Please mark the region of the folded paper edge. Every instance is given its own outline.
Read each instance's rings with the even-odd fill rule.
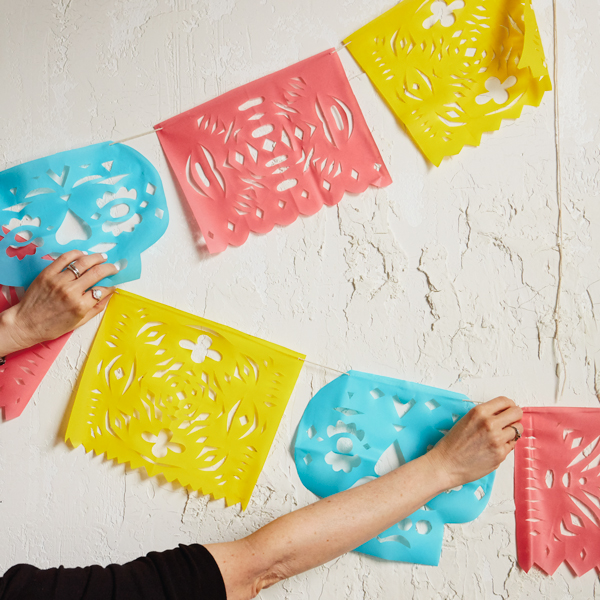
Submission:
[[[530,491],[526,482],[528,477],[527,470],[527,462],[531,451],[522,446],[518,446],[515,456],[514,478],[515,500],[515,514],[517,558],[520,567],[528,574],[533,564],[533,556],[531,528],[531,523],[528,519],[528,509],[530,501]],[[532,414],[524,411],[523,419],[524,431],[520,444],[529,444],[529,438],[533,437],[534,431]]]

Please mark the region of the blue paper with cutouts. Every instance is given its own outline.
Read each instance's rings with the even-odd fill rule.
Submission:
[[[106,285],[121,283],[139,278],[141,274],[141,254],[162,236],[168,226],[168,210],[160,176],[150,162],[138,152],[124,144],[103,143],[59,153],[16,166],[0,173],[0,285],[27,287],[54,258],[70,250],[77,249],[89,252],[105,252],[109,261],[121,267],[118,274],[100,283]]]
[[[453,425],[474,406],[466,397],[457,393],[405,381],[358,372],[352,370],[324,387],[310,400],[299,425],[294,448],[296,466],[302,483],[315,494],[325,497],[367,482],[395,468],[424,454],[438,442]],[[389,560],[431,565],[437,565],[440,559],[445,523],[462,523],[474,520],[488,504],[495,474],[491,475],[439,495],[405,519],[355,550]]]

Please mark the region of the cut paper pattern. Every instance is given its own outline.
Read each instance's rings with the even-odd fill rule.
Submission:
[[[578,577],[595,568],[600,572],[600,409],[594,408],[525,408],[522,422],[524,426],[523,438],[515,447],[515,494],[518,563],[527,573],[534,564],[551,576],[564,560]]]
[[[240,502],[246,508],[302,366],[304,356],[230,328],[120,290],[111,298],[84,369],[76,394],[66,436],[73,444],[136,468],[144,467],[150,476],[163,475],[167,480],[217,498],[225,498],[228,505]]]
[[[366,73],[423,153],[437,167],[444,157],[458,154],[465,145],[479,146],[482,133],[497,130],[503,119],[517,119],[525,105],[539,106],[545,91],[552,89],[531,0],[483,0],[479,3],[460,0],[404,0],[347,38],[348,49]]]
[[[223,251],[230,245],[239,246],[247,240],[249,232],[264,233],[271,231],[275,225],[289,225],[300,215],[313,215],[324,205],[337,205],[345,192],[361,193],[370,186],[385,187],[392,182],[358,105],[337,54],[329,50],[278,72],[231,91],[215,99],[157,125],[157,135],[173,171],[193,212],[211,253]]]
[[[0,407],[3,411],[5,420],[10,420],[20,416],[52,364],[70,337],[71,333],[67,333],[58,339],[42,343],[27,349],[11,354],[4,365],[0,366]],[[19,302],[18,293],[24,291],[19,289],[0,286],[0,313]]]
[[[302,483],[316,495],[323,497],[366,483],[424,454],[436,444],[454,424],[474,406],[463,395],[401,380],[352,371],[334,380],[319,391],[309,403],[298,428],[294,450],[296,466]],[[464,523],[475,519],[488,503],[495,475],[493,474],[437,496],[416,512],[356,549],[361,552],[389,560],[437,565],[441,554],[445,523]]]
[[[162,236],[168,226],[168,211],[160,177],[149,161],[136,151],[125,145],[107,142],[60,153],[16,166],[0,173],[0,285],[28,287],[36,276],[56,257],[70,250],[77,249],[89,252],[102,252],[108,255],[108,261],[117,265],[121,269],[116,275],[102,282],[105,286],[138,279],[141,273],[140,254]]]

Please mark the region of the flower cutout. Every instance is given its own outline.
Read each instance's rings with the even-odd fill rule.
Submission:
[[[182,452],[183,448],[180,444],[169,442],[173,434],[169,431],[165,429],[162,429],[157,436],[147,432],[142,433],[142,438],[147,442],[153,444],[152,453],[156,458],[164,458],[167,454],[169,450],[179,454]]]
[[[181,340],[179,344],[181,347],[192,352],[192,361],[196,363],[202,363],[207,357],[219,362],[222,358],[219,352],[209,349],[213,341],[208,335],[200,335],[195,343],[190,340]]]
[[[423,26],[425,29],[429,29],[439,21],[443,27],[451,27],[455,22],[456,18],[453,11],[464,8],[465,4],[463,0],[456,0],[448,5],[442,0],[437,0],[432,3],[431,8],[432,15],[423,22]]]
[[[326,454],[324,459],[327,464],[331,466],[334,471],[337,472],[341,470],[345,473],[349,473],[354,468],[360,465],[361,461],[360,457],[352,454],[353,448],[353,441],[348,437],[341,437],[337,439],[336,446],[337,452],[330,451],[330,452]]]
[[[503,104],[507,102],[510,94],[506,91],[517,83],[517,78],[514,76],[509,76],[502,84],[499,79],[495,77],[491,77],[486,80],[485,87],[488,91],[488,92],[478,95],[475,99],[476,103],[480,105],[486,104],[488,102],[493,99],[496,104]]]

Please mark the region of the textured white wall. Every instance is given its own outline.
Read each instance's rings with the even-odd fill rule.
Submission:
[[[553,313],[558,279],[555,112],[552,94],[547,95],[539,109],[525,108],[523,116],[436,169],[426,164],[363,74],[351,82],[393,178],[393,186],[346,199],[332,208],[212,257],[199,252],[155,135],[131,143],[155,164],[163,177],[171,213],[170,230],[143,258],[144,277],[125,288],[307,353],[312,360],[449,387],[481,400],[503,392],[524,405],[554,404],[556,390]],[[392,5],[394,0],[203,0],[0,0],[0,169],[55,152],[143,132],[161,120],[237,86],[326,49]],[[290,453],[295,426],[311,396],[333,375],[311,366],[304,369],[247,512],[166,486],[141,474],[67,448],[62,441],[72,388],[99,322],[75,333],[21,418],[0,425],[0,572],[23,560],[42,567],[126,561],[148,551],[166,549],[181,543],[230,541],[315,498],[300,485]],[[600,392],[600,343],[596,313],[600,304],[599,168],[600,12],[598,0],[560,0],[558,25],[560,133],[558,146],[562,167],[565,270],[559,335],[566,364],[566,385],[560,404],[597,406]],[[552,580],[538,571],[526,575],[516,566],[511,458],[500,470],[489,508],[476,523],[448,527],[439,568],[389,563],[352,553],[262,593],[264,599],[596,598],[600,584],[594,572],[576,580],[563,565]],[[551,0],[533,1],[550,65],[553,47]],[[345,50],[341,56],[351,78],[361,72]]]

